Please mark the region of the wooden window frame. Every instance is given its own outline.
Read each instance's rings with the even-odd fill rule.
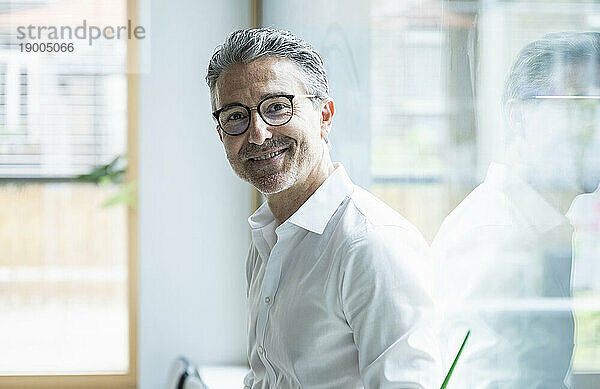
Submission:
[[[137,389],[138,305],[138,214],[137,209],[128,206],[127,216],[128,246],[127,252],[128,264],[128,302],[129,334],[129,368],[127,374],[89,374],[67,375],[6,375],[0,376],[0,389],[17,389],[21,388],[34,389],[78,389],[82,388],[93,389]],[[136,183],[138,179],[138,111],[139,77],[137,73],[139,69],[138,42],[134,39],[127,39],[127,46],[127,169],[125,179],[127,183]],[[133,25],[138,25],[138,0],[127,0],[127,18],[131,20]]]

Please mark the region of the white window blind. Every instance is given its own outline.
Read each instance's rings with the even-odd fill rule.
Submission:
[[[20,2],[3,1],[0,8],[5,11],[0,18],[0,179],[68,179],[88,172],[95,166],[109,163],[115,156],[126,152],[126,87],[125,66],[126,40],[95,40],[91,46],[86,40],[39,40],[17,39],[17,26],[26,27],[36,21],[45,26],[70,26],[76,29],[85,19],[88,25],[95,23],[100,26],[124,24],[125,1],[86,1]],[[21,43],[74,43],[73,53],[21,53]]]

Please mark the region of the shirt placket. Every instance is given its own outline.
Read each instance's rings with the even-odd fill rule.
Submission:
[[[268,357],[269,351],[265,341],[269,319],[269,314],[274,302],[281,277],[282,265],[287,251],[282,243],[291,232],[290,228],[285,228],[278,232],[278,241],[272,249],[266,264],[261,293],[261,300],[257,322],[257,351],[266,369],[271,384],[275,384],[277,381],[276,373]]]

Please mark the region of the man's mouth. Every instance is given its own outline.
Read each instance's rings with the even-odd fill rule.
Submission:
[[[283,154],[288,148],[285,148],[280,150],[272,152],[271,153],[256,157],[251,157],[250,160],[253,161],[263,161],[271,159],[276,157],[279,155]]]

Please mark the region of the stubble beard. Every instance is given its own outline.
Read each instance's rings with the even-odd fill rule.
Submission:
[[[283,156],[282,166],[278,169],[274,166],[266,166],[262,168],[252,168],[252,162],[245,161],[238,156],[232,158],[228,155],[229,161],[233,169],[240,178],[254,186],[260,192],[265,195],[275,194],[288,189],[295,184],[300,177],[303,165],[308,162],[308,147],[303,141],[299,144],[290,138],[287,142],[277,141],[271,142],[276,146],[280,144],[288,147]]]

